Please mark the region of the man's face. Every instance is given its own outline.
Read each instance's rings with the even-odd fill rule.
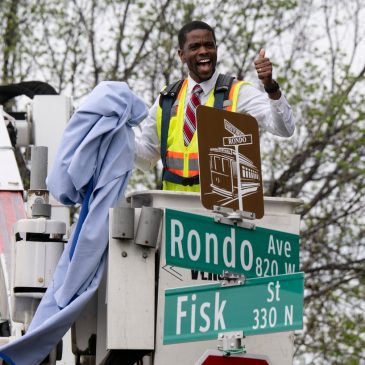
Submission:
[[[199,83],[210,79],[215,71],[217,59],[217,50],[213,35],[209,30],[203,29],[196,29],[186,34],[186,40],[182,49],[179,49],[179,55],[182,62],[187,64],[189,71],[189,73],[193,80]]]

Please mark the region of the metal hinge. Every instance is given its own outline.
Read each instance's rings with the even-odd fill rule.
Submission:
[[[222,278],[221,280],[220,278],[220,284],[222,287],[235,286],[240,285],[244,285],[246,281],[246,277],[244,274],[231,272],[227,271],[223,271]]]
[[[217,346],[218,350],[219,350],[223,352],[228,356],[232,354],[245,353],[246,353],[246,351],[245,347],[242,343],[242,341],[245,337],[243,331],[235,331],[231,332],[227,332],[219,333],[218,335],[218,339],[219,345]]]
[[[255,229],[255,223],[245,221],[244,219],[249,220],[253,220],[256,218],[255,213],[251,212],[241,211],[236,211],[232,209],[219,206],[213,206],[214,220],[215,222],[224,224],[233,225],[239,226],[239,227],[248,229],[253,230]]]

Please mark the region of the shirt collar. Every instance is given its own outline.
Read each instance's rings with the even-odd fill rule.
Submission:
[[[217,79],[219,75],[218,71],[216,69],[213,75],[210,79],[205,81],[201,83],[200,84],[203,90],[203,94],[206,95],[213,89],[216,83]],[[198,82],[194,81],[188,74],[188,92],[191,93],[194,87],[197,83]]]

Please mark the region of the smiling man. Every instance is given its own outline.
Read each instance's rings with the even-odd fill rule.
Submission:
[[[195,111],[199,104],[221,108],[225,105],[231,105],[231,111],[249,114],[256,118],[261,128],[281,137],[289,137],[293,134],[295,127],[290,106],[281,92],[278,84],[272,77],[272,64],[269,58],[265,58],[265,50],[261,49],[255,64],[257,75],[263,85],[265,92],[262,92],[246,81],[237,81],[226,75],[220,75],[216,69],[217,59],[217,46],[214,30],[206,23],[199,21],[192,21],[183,26],[178,33],[179,48],[178,54],[182,63],[187,65],[188,71],[187,79],[178,81],[168,86],[163,90],[150,110],[149,115],[142,128],[142,135],[136,144],[136,163],[138,168],[145,169],[154,165],[161,156],[163,167],[163,186],[164,190],[199,191],[198,148],[197,144]],[[225,96],[221,98],[217,90],[227,89]]]
[[[193,29],[187,32],[183,27],[179,34],[179,48],[178,53],[182,63],[186,63],[189,70],[189,75],[196,83],[201,83],[210,79],[214,74],[217,61],[217,49],[215,37],[213,30],[205,29]],[[192,24],[196,23],[188,23]]]

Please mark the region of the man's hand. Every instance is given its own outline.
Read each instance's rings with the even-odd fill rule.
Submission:
[[[261,48],[259,52],[259,54],[258,58],[254,61],[258,77],[260,79],[264,86],[268,86],[271,84],[272,78],[272,64],[270,60],[270,59],[265,57],[265,49]]]
[[[259,52],[258,58],[254,62],[258,77],[261,81],[264,87],[266,92],[268,92],[269,97],[273,99],[280,99],[281,93],[277,84],[272,78],[272,64],[269,58],[265,57],[265,49],[261,48]],[[271,90],[276,90],[272,92]]]

